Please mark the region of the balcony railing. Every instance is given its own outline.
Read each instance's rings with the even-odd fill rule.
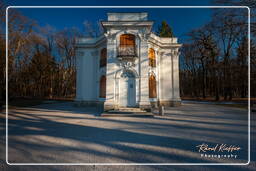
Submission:
[[[120,46],[116,49],[118,50],[117,57],[137,57],[136,51],[136,47],[134,46]]]

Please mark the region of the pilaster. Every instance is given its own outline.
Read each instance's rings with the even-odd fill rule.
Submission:
[[[107,39],[107,57],[106,76],[106,99],[104,105],[104,110],[108,110],[116,108],[115,107],[115,103],[114,99],[115,93],[114,95],[115,84],[114,86],[115,81],[116,61],[116,45],[114,37],[108,32],[109,33],[105,34]]]
[[[149,94],[148,80],[149,80],[148,76],[149,68],[148,49],[147,35],[146,37],[145,33],[142,37],[141,35],[140,53],[140,95],[139,104],[140,108],[147,109],[151,108],[150,107]]]

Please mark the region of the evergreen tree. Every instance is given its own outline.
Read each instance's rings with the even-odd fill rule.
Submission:
[[[158,30],[157,34],[158,32],[158,36],[163,37],[173,37],[174,36],[173,33],[172,29],[168,24],[166,21],[162,21],[161,26],[159,26]]]

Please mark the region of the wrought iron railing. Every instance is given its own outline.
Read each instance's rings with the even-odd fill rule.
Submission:
[[[125,45],[127,46],[120,46],[116,49],[118,50],[117,57],[135,57],[137,56],[136,51],[136,47],[134,46],[129,46]]]

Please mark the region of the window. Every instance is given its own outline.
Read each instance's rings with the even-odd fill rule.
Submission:
[[[102,98],[106,98],[106,76],[101,76],[100,83],[100,96],[98,97]]]
[[[134,48],[135,44],[135,36],[131,34],[122,34],[120,37],[120,46],[133,46]]]
[[[156,62],[155,53],[154,49],[150,48],[149,51],[149,66],[154,67],[156,67]]]
[[[157,97],[156,86],[156,80],[154,75],[150,75],[149,80],[149,98],[156,98]]]
[[[107,50],[108,49],[104,48],[101,50],[100,59],[100,67],[105,67],[107,62]]]
[[[122,34],[120,37],[120,44],[118,50],[118,56],[135,56],[136,52],[135,54],[135,36],[131,34]]]

